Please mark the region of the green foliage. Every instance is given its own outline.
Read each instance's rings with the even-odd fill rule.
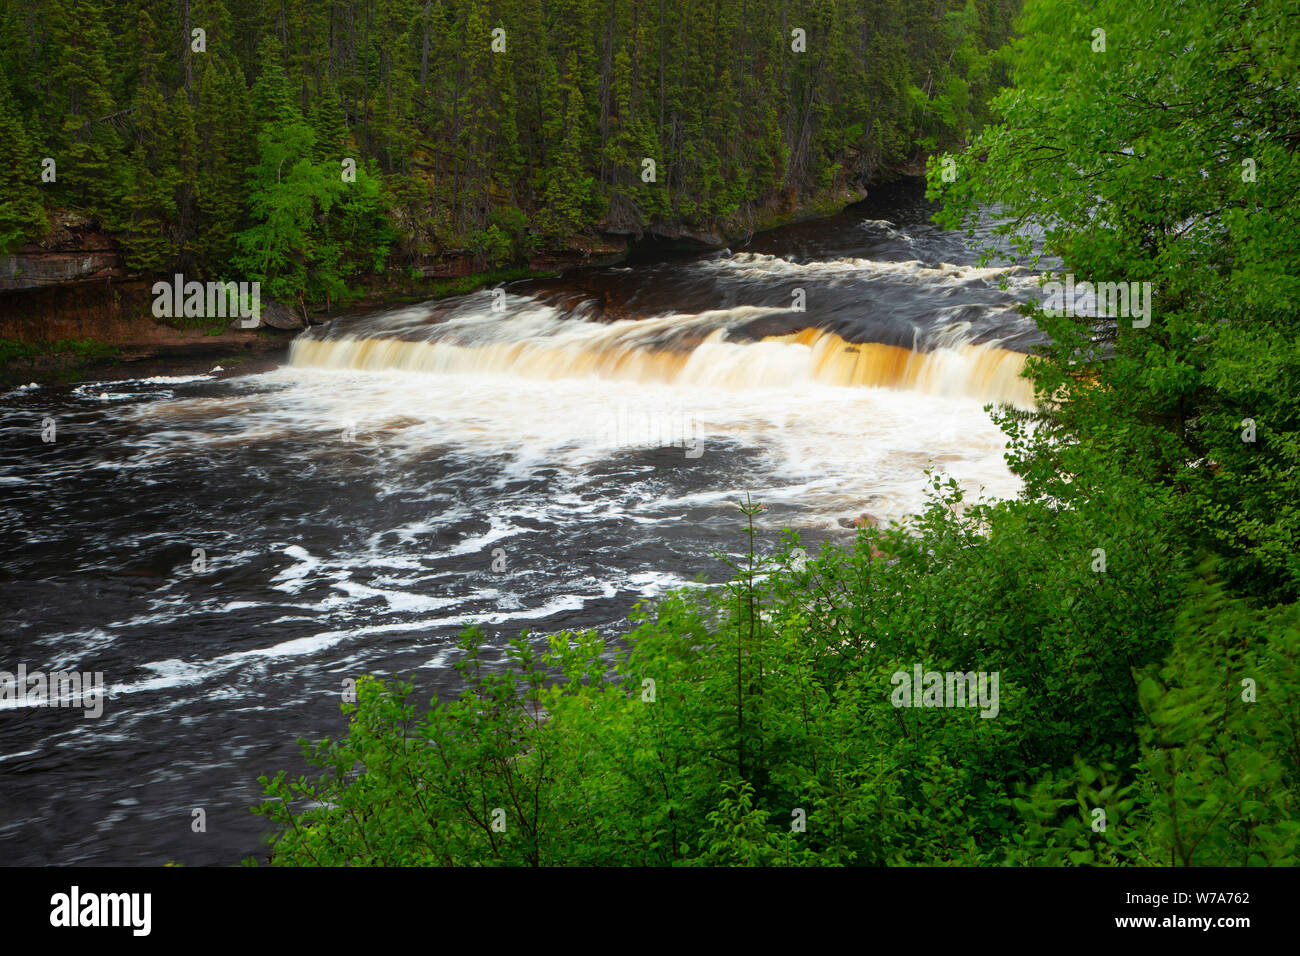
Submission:
[[[313,159],[317,135],[288,102],[274,109],[278,119],[264,122],[257,138],[259,161],[253,169],[249,186],[252,226],[237,235],[236,264],[248,275],[262,283],[270,297],[285,300],[334,302],[349,297],[348,277],[381,269],[395,235],[382,208],[377,168],[356,166],[354,181],[345,180],[343,162]],[[258,81],[263,91],[262,98],[274,104],[283,100],[283,76],[264,76]]]
[[[1298,58],[1285,0],[1240,6],[1224,2],[1179,5],[1186,14],[1171,31],[1161,10],[1110,0],[1089,7],[1034,0],[1026,4],[1015,60],[1015,87],[993,102],[1003,121],[986,129],[966,155],[954,182],[931,181],[946,200],[946,223],[957,226],[982,204],[999,203],[1010,219],[1003,235],[1023,257],[1030,251],[1010,234],[1031,219],[1044,226],[1044,248],[1079,280],[1149,282],[1154,294],[1150,327],[1112,316],[1037,317],[1054,343],[1033,370],[1041,396],[1055,400],[1038,418],[1032,454],[1042,465],[1031,492],[1067,496],[1062,483],[1100,468],[1125,470],[1168,492],[1169,519],[1191,546],[1214,553],[1228,582],[1266,604],[1300,598],[1299,529],[1294,502],[1300,493],[1295,432],[1300,422],[1300,369],[1295,320],[1300,311],[1300,244],[1297,240],[1299,161],[1295,148],[1300,95],[1292,81]],[[1093,29],[1105,23],[1107,50],[1094,52]]]
[[[1144,559],[1204,566],[1151,608],[1162,660],[1127,658],[1138,680],[1141,712],[1129,721],[1140,744],[1137,761],[1115,760],[1125,816],[1138,827],[1101,839],[1055,814],[1097,771],[1044,777],[1022,805],[1031,826],[1018,860],[1196,865],[1293,864],[1300,817],[1295,801],[1297,561],[1296,396],[1297,237],[1296,46],[1285,3],[1180,5],[1178,29],[1169,29],[1163,12],[1111,0],[1084,7],[1034,0],[1026,5],[1015,55],[1015,86],[993,102],[1003,122],[987,128],[967,152],[951,184],[932,168],[932,190],[946,199],[943,221],[956,226],[993,202],[1010,216],[995,255],[1055,255],[1077,280],[1151,282],[1154,311],[1147,327],[1117,316],[1034,315],[1053,342],[1030,367],[1043,402],[1037,413],[1000,415],[1013,444],[1012,467],[1026,480],[1025,506],[1088,513],[1118,495],[1131,505],[1111,521],[1109,539],[1146,540],[1149,526],[1161,527],[1160,543]],[[1045,227],[1040,251],[1015,234],[1029,220]],[[1256,701],[1247,701],[1246,680],[1254,681]],[[1105,51],[1095,29],[1105,24]]]
[[[1012,836],[1013,845],[1007,849],[1006,863],[1017,865],[1078,866],[1137,865],[1150,862],[1138,844],[1143,808],[1132,783],[1121,785],[1118,781],[1128,778],[1112,764],[1103,764],[1097,769],[1078,759],[1075,767],[1047,773],[1034,782],[1023,797],[1016,798],[1013,803],[1024,819],[1022,830]]]
[[[993,53],[1010,33],[1006,0],[972,0],[939,16],[919,13],[911,0],[826,0],[798,13],[809,38],[804,53],[790,49],[791,12],[781,0],[702,5],[691,0],[636,0],[610,5],[591,0],[499,0],[488,6],[468,0],[392,0],[376,7],[193,0],[184,4],[0,0],[0,71],[11,90],[0,89],[0,163],[14,172],[0,181],[0,250],[40,237],[49,212],[72,206],[96,220],[121,243],[129,269],[229,281],[257,277],[274,296],[306,306],[346,298],[357,279],[451,255],[475,256],[478,268],[522,264],[541,248],[580,249],[599,230],[635,235],[661,224],[740,233],[779,210],[818,205],[912,157],[917,145],[961,140],[983,120],[983,102],[1005,77]],[[194,24],[205,24],[208,48],[200,55],[180,41]],[[37,164],[44,155],[58,160],[58,182],[41,185]],[[356,162],[357,183],[340,191],[339,164],[346,158]],[[645,158],[656,163],[655,181],[642,180]],[[505,31],[505,50],[491,48],[497,27]]]
[[[1145,728],[1141,783],[1152,810],[1145,846],[1152,862],[1167,865],[1241,866],[1246,865],[1295,866],[1300,847],[1300,607],[1293,605],[1268,611],[1253,610],[1246,602],[1229,597],[1222,582],[1211,579],[1197,583],[1179,617],[1175,647],[1164,666],[1150,668],[1141,685],[1142,702],[1151,722]]]
[[[0,69],[0,168],[10,171],[4,178],[5,186],[0,193],[0,253],[6,253],[14,247],[37,237],[46,227],[46,215],[39,191],[40,169],[37,156],[12,96],[4,72]]]

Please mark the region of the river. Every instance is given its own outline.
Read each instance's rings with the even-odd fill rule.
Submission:
[[[617,635],[634,603],[724,569],[713,553],[743,546],[736,500],[747,493],[768,507],[759,519],[768,550],[782,527],[797,528],[810,553],[864,512],[882,521],[901,518],[923,504],[928,467],[953,476],[973,493],[1009,497],[1019,486],[1003,462],[1004,439],[983,409],[987,402],[1029,403],[1032,391],[1017,373],[1040,333],[1012,307],[1034,288],[1030,273],[978,265],[966,238],[933,225],[919,185],[904,181],[833,217],[761,234],[741,250],[636,262],[335,321],[299,336],[282,367],[246,377],[182,376],[11,389],[0,397],[1,670],[102,672],[109,695],[97,720],[71,708],[0,704],[0,862],[7,864],[229,864],[264,852],[258,774],[305,771],[296,738],[341,734],[341,683],[360,674],[414,676],[421,699],[454,692],[454,638],[464,623],[479,622],[497,648],[526,628],[536,635],[586,627]],[[56,423],[55,441],[41,440],[47,418]]]

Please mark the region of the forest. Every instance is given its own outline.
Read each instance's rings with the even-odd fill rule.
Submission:
[[[131,272],[262,283],[263,295],[320,308],[354,296],[362,280],[393,281],[448,257],[468,257],[479,270],[525,262],[540,251],[588,249],[598,235],[748,234],[777,217],[823,201],[968,130],[1006,71],[995,51],[1009,33],[1014,0],[969,0],[963,3],[644,0],[154,0],[125,4],[104,0],[0,3],[0,164],[10,171],[0,186],[0,253],[40,239],[53,218],[72,216],[113,236]]]

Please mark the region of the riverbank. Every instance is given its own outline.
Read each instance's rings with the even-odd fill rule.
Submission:
[[[249,331],[223,319],[188,318],[160,319],[153,316],[153,279],[124,276],[110,273],[92,280],[73,280],[0,294],[0,385],[172,375],[199,374],[219,365],[222,375],[262,372],[282,362],[292,340],[305,326],[301,317],[276,304],[279,321]],[[403,275],[397,269],[362,281],[361,295],[342,306],[310,312],[306,320],[317,325],[342,317],[411,303],[467,294],[491,285],[620,264],[631,259],[653,260],[682,251],[703,251],[749,241],[754,236],[795,223],[827,218],[867,198],[865,187],[827,189],[803,201],[774,201],[706,229],[680,229],[667,225],[633,236],[607,232],[532,257],[526,265],[483,270],[469,257],[448,258]],[[914,163],[877,177],[876,185],[918,175],[924,168]]]
[[[267,324],[248,331],[225,319],[160,319],[153,317],[151,282],[142,279],[116,283],[109,281],[7,293],[0,297],[0,385],[200,373],[218,364],[230,374],[263,371],[280,363],[301,327],[280,328]],[[413,282],[401,287],[369,291],[346,306],[310,315],[313,324],[328,322],[340,316],[413,302],[465,294],[489,284],[554,274],[527,269],[481,271],[453,278]]]

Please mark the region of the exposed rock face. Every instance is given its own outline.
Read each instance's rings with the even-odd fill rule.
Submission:
[[[546,251],[529,257],[528,266],[535,271],[552,271],[563,272],[573,268],[614,264],[623,260],[629,249],[628,241],[620,236],[603,235],[596,237],[573,238],[566,249]]]
[[[162,328],[152,316],[149,282],[141,280],[122,281],[102,279],[95,281],[61,282],[20,290],[0,293],[0,338],[29,342],[47,340],[92,338],[104,342],[130,341],[154,327]]]
[[[126,272],[120,252],[112,240],[94,227],[91,221],[75,213],[61,210],[51,216],[50,233],[38,243],[27,245],[0,257],[0,290],[35,289],[67,284],[124,277]]]
[[[281,302],[274,300],[266,300],[260,304],[260,319],[262,323],[276,329],[287,330],[295,330],[304,328],[305,324],[302,316]]]
[[[646,233],[657,238],[691,243],[707,249],[717,248],[725,245],[725,239],[720,231],[672,224],[653,224],[646,229]]]

